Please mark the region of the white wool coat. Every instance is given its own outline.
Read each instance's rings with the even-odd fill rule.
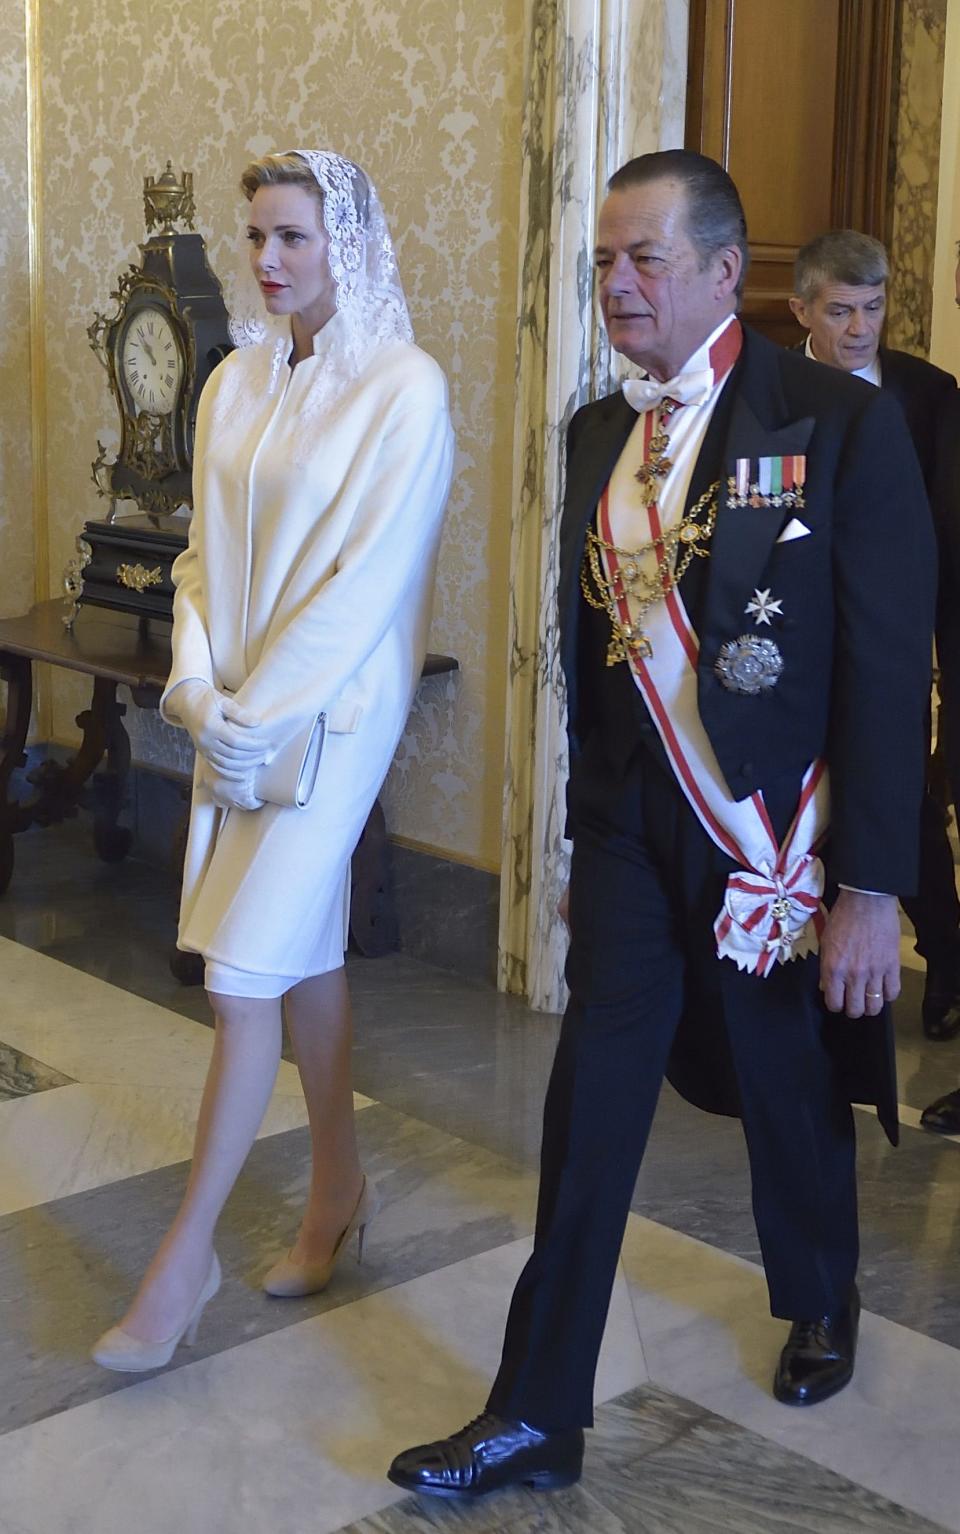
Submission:
[[[175,686],[193,677],[230,691],[262,721],[278,746],[322,710],[327,713],[327,732],[313,796],[305,808],[221,809],[195,774],[178,937],[178,946],[252,975],[303,978],[342,964],[350,859],[404,727],[426,650],[436,562],[454,452],[445,378],[435,361],[411,344],[398,341],[382,348],[331,409],[310,413],[310,385],[341,320],[337,316],[315,337],[314,354],[291,369],[268,343],[236,350],[213,372],[200,400],[195,447],[194,504],[188,547],[174,564],[173,666],[160,711],[177,724]]]

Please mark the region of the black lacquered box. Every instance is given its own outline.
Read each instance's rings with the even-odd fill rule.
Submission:
[[[137,515],[112,522],[90,521],[85,524],[82,537],[91,549],[91,555],[83,570],[80,603],[129,612],[138,616],[172,620],[173,586],[171,576],[172,564],[187,543],[187,522],[167,518],[161,527],[148,515]]]

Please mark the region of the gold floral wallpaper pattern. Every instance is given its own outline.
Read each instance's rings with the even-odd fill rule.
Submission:
[[[0,224],[0,365],[0,616],[21,613],[32,601],[34,573],[32,495],[30,388],[30,310],[27,130],[27,60],[23,9],[8,4],[0,10],[0,77],[3,87],[3,110],[0,114],[0,196],[5,213]]]
[[[97,437],[115,447],[114,413],[103,374],[87,345],[86,327],[144,236],[141,185],[144,173],[158,173],[167,159],[194,172],[199,218],[215,269],[231,292],[243,258],[238,254],[245,207],[236,188],[248,158],[277,147],[332,145],[370,169],[390,218],[419,342],[439,360],[449,379],[459,454],[441,562],[432,646],[460,659],[460,676],[423,685],[384,796],[391,831],[492,868],[500,861],[517,263],[523,6],[512,0],[356,0],[348,6],[289,0],[282,8],[235,0],[204,7],[178,0],[78,0],[42,7],[43,198],[45,215],[51,572],[56,583],[84,518],[103,514],[88,476]],[[127,711],[136,756],[175,765],[182,755],[163,727]],[[55,732],[67,738],[85,693],[62,674],[56,678]]]

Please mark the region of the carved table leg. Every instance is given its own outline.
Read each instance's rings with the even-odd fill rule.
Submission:
[[[83,732],[80,746],[74,756],[65,764],[49,760],[29,776],[39,790],[30,808],[33,820],[43,826],[59,823],[75,815],[85,786],[106,753],[107,769],[94,784],[94,844],[99,855],[106,861],[117,861],[125,855],[132,839],[131,832],[116,825],[122,803],[130,757],[129,742],[121,721],[126,708],[116,701],[116,682],[107,678],[96,678],[91,707],[77,716],[76,722]]]
[[[94,844],[99,857],[105,862],[119,862],[126,856],[132,842],[132,830],[116,824],[123,805],[131,758],[129,738],[122,722],[127,706],[117,703],[116,684],[98,679],[94,688],[93,711],[101,715],[106,754],[106,769],[95,777],[93,786],[95,794]]]
[[[13,772],[27,760],[24,752],[32,705],[32,668],[29,658],[4,654],[0,659],[0,674],[8,687],[5,725],[0,740],[0,895],[8,888],[14,868],[14,833],[27,828],[31,821],[30,811],[11,798],[10,782]]]

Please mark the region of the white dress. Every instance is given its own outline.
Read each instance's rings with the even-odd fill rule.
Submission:
[[[262,721],[278,745],[324,710],[328,728],[313,796],[305,808],[221,809],[195,774],[177,945],[207,959],[207,985],[241,995],[278,996],[300,979],[340,967],[345,949],[350,859],[403,731],[426,650],[436,562],[454,452],[445,378],[435,361],[413,345],[399,340],[380,349],[331,410],[310,413],[309,385],[342,317],[337,314],[314,339],[314,355],[291,369],[268,343],[236,350],[212,373],[199,405],[195,451],[194,506],[188,549],[176,560],[172,672],[160,705],[165,718],[177,724],[175,686],[196,677],[231,692]]]

